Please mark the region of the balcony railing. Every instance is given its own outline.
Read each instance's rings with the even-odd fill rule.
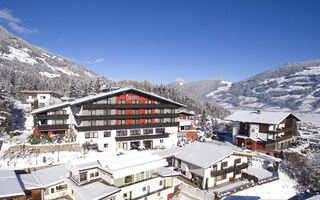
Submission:
[[[107,130],[125,129],[143,128],[149,128],[160,127],[164,127],[179,126],[179,122],[173,122],[169,123],[159,123],[141,124],[133,124],[117,125],[113,125],[95,126],[83,126],[77,127],[75,128],[79,131],[90,131]]]
[[[130,114],[126,115],[78,115],[77,114],[76,119],[83,120],[105,120],[130,119],[141,119],[160,118],[175,118],[179,116],[179,114]]]
[[[39,131],[43,131],[58,130],[67,130],[68,128],[68,124],[57,124],[55,125],[39,125],[38,128]]]
[[[219,176],[225,174],[232,173],[230,172],[235,172],[235,171],[244,169],[248,167],[248,163],[242,163],[244,164],[229,167],[229,168],[224,169],[216,171],[211,171],[211,176],[214,177]]]
[[[67,114],[58,114],[54,115],[37,115],[37,119],[39,120],[43,120],[46,119],[48,120],[53,119],[68,119],[69,117],[69,115]]]
[[[161,108],[174,109],[179,108],[179,106],[171,104],[85,104],[84,106],[83,104],[83,109],[104,109],[102,108],[111,109],[153,109]]]
[[[280,142],[284,140],[290,139],[290,138],[294,139],[294,135],[286,135],[282,136],[278,138],[274,139],[276,140],[272,139],[269,139],[267,142],[268,144],[273,143]]]
[[[162,134],[158,134],[142,135],[137,135],[123,136],[119,136],[115,137],[115,139],[117,142],[122,141],[126,141],[139,140],[152,139],[165,138],[169,137],[169,133],[166,133]]]

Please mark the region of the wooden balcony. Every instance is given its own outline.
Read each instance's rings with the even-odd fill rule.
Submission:
[[[141,119],[160,118],[175,118],[179,116],[178,112],[177,114],[137,114],[119,115],[80,115],[76,116],[75,115],[76,119],[83,120],[111,120],[130,119]]]
[[[290,139],[290,138],[294,139],[294,135],[285,135],[283,136],[282,136],[278,138],[274,139],[276,140],[271,139],[270,138],[267,142],[267,144],[280,142],[284,140]]]
[[[59,119],[68,119],[69,117],[69,115],[67,114],[59,114],[55,115],[38,115],[36,116],[38,120],[44,120]]]
[[[278,129],[275,131],[267,131],[267,133],[276,134],[284,132],[292,131],[296,131],[296,128],[294,127],[287,127],[289,128]]]
[[[79,131],[91,131],[108,130],[126,129],[143,128],[147,128],[164,127],[179,126],[179,122],[172,122],[170,123],[160,123],[142,124],[132,124],[118,125],[114,125],[96,126],[83,126],[77,127],[75,128]]]
[[[58,130],[67,130],[68,128],[68,124],[57,124],[55,125],[39,125],[38,128],[39,131],[43,131]]]
[[[122,136],[119,136],[115,137],[115,139],[117,142],[122,141],[130,141],[137,140],[154,139],[165,138],[169,137],[169,133],[164,133],[162,134],[155,134],[139,135]]]
[[[235,171],[244,169],[248,167],[248,163],[242,163],[244,164],[228,167],[228,168],[216,171],[211,171],[211,176],[214,177],[219,176],[225,174],[232,173],[230,172],[235,172]]]
[[[162,109],[168,108],[166,109],[175,109],[179,108],[179,106],[171,104],[84,104],[83,107],[83,109]]]

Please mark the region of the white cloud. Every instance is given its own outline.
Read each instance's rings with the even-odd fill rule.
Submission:
[[[22,21],[19,18],[12,16],[11,11],[7,9],[3,9],[1,10],[0,11],[0,21],[2,21],[2,20],[7,22],[11,29],[18,33],[33,33],[38,32],[38,30],[34,28],[35,29],[30,29],[22,26],[17,23],[19,23]]]
[[[95,60],[94,63],[99,63],[104,62],[104,58],[99,58]]]

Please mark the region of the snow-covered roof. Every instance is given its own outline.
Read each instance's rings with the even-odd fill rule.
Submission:
[[[200,167],[205,168],[206,168],[214,163],[227,156],[237,151],[240,152],[241,150],[240,148],[222,145],[210,143],[192,142],[194,143],[192,143],[180,148],[178,153],[177,153],[175,157],[181,160]]]
[[[176,176],[181,175],[181,173],[173,170],[174,169],[171,169],[167,167],[163,167],[156,169],[156,173],[161,176],[164,177]]]
[[[116,187],[106,185],[100,182],[95,182],[85,185],[80,186],[75,184],[74,182],[68,179],[66,179],[66,181],[69,187],[72,189],[79,199],[80,200],[86,200],[90,199],[91,200],[95,200],[102,199],[106,197],[116,193],[120,191],[120,189]]]
[[[195,115],[194,111],[180,110],[177,112],[180,114],[184,114],[188,115],[193,116]]]
[[[291,113],[285,112],[280,112],[260,111],[261,112],[256,111],[238,110],[233,113],[225,118],[225,120],[231,121],[246,122],[251,123],[270,124],[278,124],[280,123],[289,116],[291,115],[300,121],[298,118]]]
[[[130,91],[134,91],[147,95],[157,98],[158,98],[171,103],[182,107],[187,107],[183,104],[181,104],[175,101],[171,100],[167,98],[162,97],[158,95],[140,90],[133,87],[127,87],[125,88],[124,88],[108,92],[105,92],[99,93],[95,95],[91,95],[81,98],[73,100],[75,101],[68,102],[64,102],[59,104],[53,105],[46,107],[40,108],[33,111],[32,114],[36,114],[42,112],[55,108],[71,105],[75,105],[87,102],[88,101],[94,100],[105,97],[112,96],[112,95],[124,92]]]
[[[13,170],[0,170],[0,198],[13,197],[18,196],[22,196],[25,194],[15,173]]]
[[[91,162],[88,162],[75,165],[75,168],[80,171],[83,170],[94,168],[99,167],[101,167],[100,163],[98,162],[100,161],[95,161]]]
[[[260,180],[262,180],[267,179],[272,177],[273,175],[272,173],[264,169],[260,168],[252,167],[248,167],[248,169],[245,169],[245,172],[248,174],[256,177]]]
[[[37,171],[34,171],[33,173],[42,185],[44,187],[46,187],[63,181],[68,175],[69,170],[68,169],[66,165],[60,165],[62,166],[57,166]]]
[[[21,93],[26,94],[50,94],[58,96],[62,96],[62,95],[56,92],[47,90],[25,90],[21,91]]]
[[[157,155],[163,158],[172,157],[170,156],[175,156],[179,151],[180,147],[173,147],[171,148],[170,148],[154,152],[151,154]]]
[[[31,174],[23,174],[19,175],[18,174],[19,180],[24,190],[31,190],[35,189],[42,188],[42,185],[41,184],[35,175],[33,173]]]
[[[166,160],[160,157],[161,156],[154,155],[148,152],[136,152],[138,153],[117,156],[113,156],[109,157],[104,160],[100,160],[101,166],[102,164],[102,169],[112,174],[114,178],[119,178],[149,170],[155,169],[166,166],[168,164]]]
[[[36,114],[47,111],[53,109],[62,107],[66,107],[70,105],[71,102],[62,102],[62,103],[50,105],[48,106],[39,108],[32,111],[32,114]]]

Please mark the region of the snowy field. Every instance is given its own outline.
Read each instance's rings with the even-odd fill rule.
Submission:
[[[296,182],[288,177],[286,174],[280,171],[279,174],[279,180],[278,180],[268,183],[250,188],[236,193],[226,198],[224,200],[239,199],[288,199],[298,194],[298,192],[295,188]],[[257,198],[252,198],[255,197]]]

